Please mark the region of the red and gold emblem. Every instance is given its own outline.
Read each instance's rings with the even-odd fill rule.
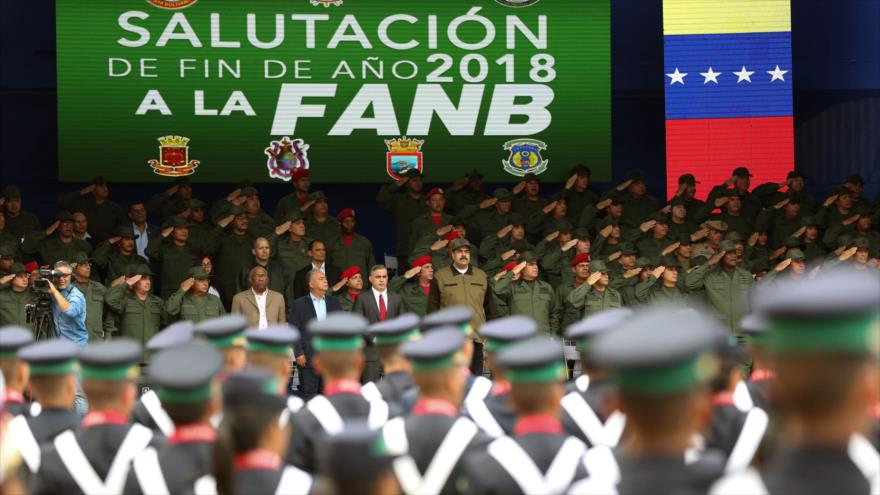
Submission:
[[[194,173],[196,168],[200,162],[197,160],[188,160],[188,146],[189,138],[181,136],[172,136],[170,135],[158,138],[160,145],[160,160],[152,159],[147,162],[153,169],[156,174],[164,176],[175,177],[190,175]]]

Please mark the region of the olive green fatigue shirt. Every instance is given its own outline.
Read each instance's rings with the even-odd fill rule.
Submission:
[[[447,200],[446,206],[446,210],[454,214],[456,214],[466,207],[472,205],[476,205],[489,197],[482,191],[475,192],[466,187],[464,187],[457,191],[450,188],[446,190],[444,194]]]
[[[100,242],[112,236],[116,225],[126,224],[130,221],[117,202],[106,200],[99,205],[92,195],[81,196],[79,191],[72,191],[61,195],[56,199],[60,207],[72,213],[79,211],[86,215],[88,222],[88,231],[95,242]]]
[[[146,202],[145,207],[150,215],[160,217],[163,221],[170,216],[172,211],[181,211],[185,209],[184,200],[176,196],[169,196],[163,192],[154,195]]]
[[[274,234],[274,231],[277,225],[273,218],[261,209],[255,216],[250,218],[249,221],[248,233],[255,237],[268,237]]]
[[[28,232],[42,230],[40,222],[36,215],[31,212],[21,210],[18,216],[13,217],[8,214],[5,214],[6,225],[5,230],[21,240]]]
[[[599,196],[591,190],[587,189],[582,192],[578,192],[571,189],[566,189],[564,193],[567,204],[567,211],[566,218],[574,225],[578,225],[582,214],[587,207],[594,205],[599,201]]]
[[[802,250],[804,254],[807,261],[811,261],[824,259],[827,254],[827,250],[818,242],[811,242],[809,243],[805,243],[803,250]]]
[[[535,248],[535,252],[540,252],[540,260],[541,272],[552,286],[558,287],[562,284],[574,282],[574,275],[571,269],[571,261],[578,251],[573,247],[566,251],[562,251],[562,247],[557,240],[549,243],[542,239]]]
[[[555,296],[553,287],[546,282],[539,280],[528,281],[521,279],[513,281],[513,273],[509,272],[492,285],[493,292],[508,304],[511,315],[524,315],[532,318],[537,324],[539,331],[545,334],[556,335],[560,332],[560,306]]]
[[[432,261],[435,271],[440,268],[450,265],[452,261],[449,254],[447,246],[435,251],[431,251],[431,245],[440,239],[433,231],[424,235],[413,245],[413,249],[408,259],[410,264],[418,257],[424,255],[431,255]],[[471,263],[477,262],[478,256],[472,254]]]
[[[85,283],[75,282],[74,284],[83,294],[86,304],[86,325],[88,332],[88,342],[92,343],[110,339],[113,333],[116,331],[114,319],[105,313],[104,308],[105,296],[108,289],[102,284],[93,280],[90,280]]]
[[[276,205],[274,218],[277,224],[282,223],[289,214],[295,211],[300,211],[300,209],[307,200],[301,200],[296,191],[294,191],[281,198]],[[304,218],[308,218],[309,214],[308,210],[305,212],[300,212]]]
[[[591,244],[591,258],[606,258],[611,254],[619,250],[620,238],[617,244],[611,244],[608,242],[609,238],[604,236],[600,233],[598,233]]]
[[[251,263],[253,257],[251,253],[256,236],[248,232],[237,234],[230,229],[222,233],[219,237],[219,242],[215,244],[216,250],[208,250],[207,254],[214,254],[214,274],[213,281],[221,296],[223,304],[228,308],[231,304],[232,298],[238,291],[238,279],[242,270]]]
[[[160,286],[159,295],[163,299],[169,297],[179,286],[182,281],[189,277],[189,270],[199,262],[201,256],[205,254],[202,248],[194,242],[187,241],[183,246],[177,246],[173,241],[170,234],[166,239],[159,235],[150,238],[145,253],[149,258],[151,262],[158,266]]]
[[[40,230],[36,230],[28,233],[22,244],[22,252],[38,259],[42,265],[54,265],[54,263],[61,260],[66,261],[70,261],[76,253],[82,252],[88,255],[92,253],[92,246],[86,241],[74,238],[69,242],[65,243],[59,237],[55,236],[47,238],[45,231]]]
[[[772,207],[760,213],[754,225],[755,231],[767,231],[771,236],[773,248],[777,248],[782,246],[785,240],[801,227],[801,216],[799,215],[791,219],[786,217],[783,209],[776,209]]]
[[[509,224],[509,219],[510,213],[499,216],[494,207],[480,210],[479,205],[469,205],[462,210],[459,215],[467,222],[467,238],[474,244],[478,244],[480,240],[487,236],[494,234]]]
[[[340,234],[340,224],[335,218],[328,216],[323,222],[319,222],[314,217],[305,219],[306,234],[312,239],[321,240],[329,250],[330,245]]]
[[[599,291],[586,283],[584,283],[571,291],[568,296],[568,302],[574,310],[582,312],[578,317],[586,317],[608,309],[617,308],[621,308],[623,304],[620,293],[616,290],[610,287],[606,287],[604,291]]]
[[[145,343],[160,330],[167,322],[167,315],[164,303],[161,298],[151,293],[142,302],[124,283],[108,289],[105,295],[105,304],[118,316],[119,336],[132,338],[141,343],[144,349],[144,353],[142,357],[142,362],[147,362],[149,358]]]
[[[288,233],[273,239],[271,252],[273,257],[279,260],[293,273],[309,265],[310,259],[308,248],[308,239],[302,238],[295,242]]]
[[[620,223],[631,227],[637,227],[642,223],[647,220],[650,215],[661,208],[656,198],[646,195],[637,198],[632,196],[626,192],[618,194],[620,200],[623,205],[623,211],[620,219]],[[611,192],[616,192],[616,189],[612,189]]]
[[[179,289],[172,294],[166,303],[166,310],[169,320],[187,320],[195,324],[207,319],[215,318],[226,314],[226,311],[221,301],[217,296],[207,293],[199,297],[192,292]]]
[[[339,292],[335,293],[336,297],[339,301],[341,306],[344,311],[351,312],[354,304],[356,301],[350,294],[345,286]]]
[[[352,233],[350,245],[346,245],[345,241],[347,236],[341,235],[334,239],[326,246],[332,263],[342,271],[352,266],[358,266],[361,270],[361,274],[369,274],[369,270],[376,262],[371,241],[365,237],[356,233]]]
[[[131,264],[148,264],[148,260],[138,255],[134,248],[131,255],[123,255],[116,245],[110,243],[108,239],[98,244],[91,256],[95,264],[104,274],[105,283],[109,286],[115,279],[125,274],[126,267]]]
[[[639,276],[636,275],[626,279],[623,275],[623,270],[619,267],[617,270],[612,272],[611,279],[609,285],[619,292],[624,305],[627,306],[635,306],[639,304],[635,295],[635,288],[639,281]],[[617,265],[618,268],[619,264],[612,264],[612,266]]]
[[[394,184],[388,184],[381,188],[376,199],[379,206],[391,213],[395,224],[395,256],[407,256],[411,253],[412,247],[410,241],[411,227],[416,218],[424,214],[427,210],[424,197],[421,193],[418,198],[413,198],[405,187],[399,188]]]
[[[512,204],[512,211],[522,214],[525,218],[529,218],[532,214],[543,213],[543,208],[548,204],[548,200],[542,197],[538,197],[537,200],[528,199],[523,193],[523,196],[515,198]]]
[[[417,276],[409,280],[402,276],[394,276],[388,284],[388,290],[392,292],[400,294],[407,310],[423,317],[427,314],[429,297],[419,285]]]
[[[555,297],[560,306],[560,329],[564,331],[567,327],[580,320],[582,310],[574,307],[568,298],[572,291],[580,285],[573,279],[557,286],[555,292]]]
[[[435,235],[436,230],[449,224],[449,222],[452,218],[451,216],[445,213],[440,213],[440,220],[439,224],[435,223],[431,212],[430,211],[414,219],[410,235],[410,245],[414,251],[415,247],[419,240],[428,234]]]
[[[13,234],[7,229],[0,232],[0,247],[4,247],[8,249],[18,258],[20,257],[19,253],[21,244],[21,238]]]
[[[742,318],[748,311],[748,290],[753,281],[752,275],[746,270],[740,267],[735,267],[731,272],[727,272],[721,267],[720,263],[713,266],[706,263],[695,268],[687,275],[686,286],[689,291],[705,289],[705,297],[707,302],[716,312],[722,324],[734,333],[739,333],[739,325]]]
[[[640,256],[651,258],[656,258],[660,257],[662,251],[674,242],[667,236],[661,239],[655,238],[652,231],[649,231],[635,244]]]
[[[640,304],[653,303],[655,302],[668,303],[679,305],[683,305],[687,303],[687,296],[678,285],[670,288],[665,287],[662,282],[657,283],[660,279],[651,274],[644,280],[638,283],[635,287],[635,297]]]
[[[28,289],[21,292],[15,292],[9,283],[4,286],[0,287],[0,326],[15,325],[30,329],[31,324],[27,322],[25,306],[34,302],[35,298],[35,293]]]
[[[699,227],[695,224],[687,220],[681,224],[676,223],[670,219],[668,222],[668,237],[676,239],[681,236],[685,235],[689,236],[695,232]]]

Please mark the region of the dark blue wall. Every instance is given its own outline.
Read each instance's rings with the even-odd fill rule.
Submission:
[[[810,187],[816,195],[823,195],[830,185],[841,182],[851,173],[859,173],[867,180],[866,191],[872,197],[880,191],[880,6],[879,0],[792,0],[793,64],[796,72],[794,89],[796,166],[808,174]],[[25,194],[25,206],[48,221],[55,209],[54,199],[58,192],[82,185],[57,183],[54,18],[54,2],[43,0],[0,0],[0,185],[18,184]],[[612,0],[613,163],[615,180],[620,180],[630,168],[640,167],[646,171],[652,195],[664,196],[665,164],[663,87],[662,0]],[[329,194],[333,211],[349,206],[358,209],[360,229],[374,240],[378,251],[392,247],[391,227],[384,213],[375,206],[374,199],[378,186],[315,185]],[[161,189],[158,185],[112,184],[112,196],[126,207],[131,197],[144,197]],[[279,184],[261,186],[264,204],[271,211],[277,198],[289,192],[289,186]],[[209,200],[226,194],[229,185],[207,184],[196,186],[196,196]],[[556,189],[559,185],[547,184],[544,189]]]

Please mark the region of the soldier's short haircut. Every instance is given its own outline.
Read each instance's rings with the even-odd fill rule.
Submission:
[[[254,240],[253,245],[253,247],[255,250],[260,242],[265,242],[270,244],[270,249],[271,247],[271,245],[268,240],[264,237],[258,237]]]
[[[249,272],[248,278],[250,278],[254,276],[256,271],[258,270],[262,270],[266,272],[268,278],[268,272],[265,267],[264,267],[260,265],[257,265],[252,268]]]
[[[326,245],[322,240],[318,239],[314,239],[309,242],[307,246],[308,246],[308,250],[312,250],[314,245],[317,243],[320,243],[325,246],[325,250],[326,249]]]
[[[381,264],[375,264],[377,265],[373,265],[370,269],[370,275],[371,275],[378,270],[386,270],[387,272],[387,268],[385,265]]]

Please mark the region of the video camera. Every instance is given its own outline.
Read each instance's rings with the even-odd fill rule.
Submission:
[[[40,293],[49,293],[49,280],[53,281],[63,273],[53,269],[40,268],[38,272],[37,276],[33,284],[33,289]]]
[[[33,282],[32,289],[36,294],[34,302],[25,306],[26,316],[26,321],[31,324],[35,335],[38,340],[48,338],[53,327],[53,299],[49,292],[49,282],[57,279],[61,272],[53,269],[46,268],[42,268],[38,270],[37,276]]]

